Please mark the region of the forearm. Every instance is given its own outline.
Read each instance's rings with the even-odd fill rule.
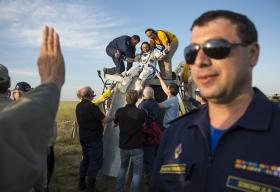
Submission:
[[[158,77],[158,78],[160,82],[162,88],[166,95],[167,93],[168,95],[168,88],[166,84],[163,79],[159,76]]]
[[[104,119],[102,121],[104,124],[112,122],[114,120],[114,116],[108,116],[104,117]]]

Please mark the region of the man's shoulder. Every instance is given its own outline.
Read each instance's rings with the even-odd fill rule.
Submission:
[[[280,113],[280,102],[272,102],[271,100],[271,103],[273,107],[273,114],[275,114],[279,115]],[[279,120],[280,122],[280,119]]]
[[[134,110],[139,111],[137,112],[142,112],[143,110],[135,106]]]
[[[179,103],[179,98],[178,100],[177,96],[172,96],[168,98],[163,102],[168,103]]]
[[[77,107],[97,107],[98,109],[98,106],[90,101],[85,99],[86,100],[81,100],[77,105]]]
[[[195,120],[198,118],[200,118],[200,115],[198,115],[203,109],[204,111],[206,106],[201,106],[203,107],[199,107],[190,111],[179,117],[171,121],[170,124],[182,124],[180,123],[186,124],[184,123],[190,124]]]
[[[121,108],[117,108],[116,113],[121,113],[124,109],[125,111],[125,107],[119,107]]]
[[[121,36],[117,38],[116,39],[124,41],[130,40],[131,38],[131,37],[127,35],[122,35],[124,36]]]

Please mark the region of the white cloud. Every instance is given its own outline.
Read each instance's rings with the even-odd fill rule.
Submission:
[[[122,30],[121,27],[124,24],[120,18],[116,20],[113,16],[106,12],[104,8],[93,1],[72,1],[68,2],[44,0],[22,0],[16,1],[2,0],[0,3],[0,19],[2,31],[1,33],[7,38],[12,39],[20,44],[27,45],[33,47],[38,47],[41,39],[41,30],[44,25],[49,25],[54,27],[56,31],[60,34],[62,46],[66,48],[77,49],[91,49],[99,52],[101,47],[103,52],[103,49],[106,45],[115,35],[117,30]]]
[[[26,70],[22,69],[19,70],[15,69],[9,69],[9,73],[11,77],[16,76],[33,77],[38,77],[38,73],[37,71],[25,69]]]

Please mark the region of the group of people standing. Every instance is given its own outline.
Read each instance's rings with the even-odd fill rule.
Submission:
[[[124,188],[125,179],[130,160],[132,161],[133,169],[133,177],[131,187],[131,191],[138,191],[139,187],[143,164],[144,161],[148,180],[149,180],[153,163],[159,143],[159,141],[155,144],[145,144],[142,138],[144,127],[159,126],[160,109],[165,109],[165,113],[163,121],[164,130],[169,127],[169,122],[173,120],[179,116],[179,101],[177,97],[179,90],[178,84],[172,83],[167,86],[163,79],[172,79],[172,65],[171,60],[178,46],[178,41],[175,35],[165,30],[160,30],[156,31],[150,28],[144,32],[150,40],[150,43],[144,41],[141,45],[141,54],[134,55],[136,51],[135,46],[141,41],[138,35],[119,37],[110,42],[106,48],[106,52],[112,59],[116,66],[112,68],[103,68],[104,74],[121,75],[125,70],[124,61],[127,61],[127,72],[125,75],[132,77],[139,76],[135,87],[137,91],[131,90],[127,91],[126,96],[126,105],[120,108],[116,111],[114,116],[106,117],[97,106],[93,99],[95,95],[90,87],[84,87],[78,91],[78,96],[81,101],[76,108],[76,115],[78,124],[83,155],[80,168],[80,174],[79,189],[82,190],[86,188],[90,191],[94,191],[96,176],[102,165],[103,151],[102,139],[103,133],[103,123],[113,122],[120,130],[119,142],[121,162],[121,166],[117,180],[116,190],[121,192]],[[161,103],[157,103],[154,97],[154,90],[150,87],[145,87],[145,80],[156,75],[159,79],[163,90],[167,96],[167,100]],[[143,91],[143,100],[137,108],[136,104],[140,96],[139,90]],[[156,63],[159,63],[161,75],[156,71]],[[138,61],[140,65],[132,67],[134,61]],[[88,177],[86,186],[86,176]]]
[[[85,87],[80,89],[77,94],[80,100],[76,108],[76,115],[79,128],[80,140],[82,148],[83,158],[80,167],[80,177],[78,189],[82,190],[86,188],[90,191],[95,191],[96,177],[102,166],[103,154],[103,145],[102,141],[103,133],[103,124],[106,123],[113,122],[116,127],[119,126],[119,143],[121,163],[121,167],[117,178],[116,191],[123,191],[125,182],[126,174],[130,161],[131,161],[133,168],[133,174],[132,183],[130,187],[130,191],[138,191],[143,167],[144,167],[148,184],[149,182],[154,161],[160,141],[160,139],[152,143],[145,143],[143,140],[144,128],[152,129],[155,125],[159,130],[160,118],[160,113],[161,109],[165,110],[164,118],[163,121],[164,129],[168,129],[170,125],[169,122],[173,120],[179,116],[179,101],[177,97],[179,90],[178,84],[173,84],[167,85],[157,72],[157,75],[160,81],[162,88],[167,96],[167,99],[161,103],[157,103],[154,97],[154,91],[152,87],[146,86],[143,91],[143,99],[137,108],[136,104],[139,98],[139,93],[135,90],[128,90],[125,97],[126,101],[126,105],[116,110],[115,114],[112,116],[105,116],[98,107],[94,101],[95,94],[90,87]],[[158,133],[161,139],[162,132]]]
[[[271,102],[257,89],[252,87],[252,72],[257,62],[259,54],[259,45],[257,41],[257,31],[253,23],[244,15],[226,10],[218,10],[205,13],[195,20],[191,28],[191,44],[185,48],[184,54],[186,63],[190,66],[193,80],[199,90],[195,93],[202,98],[201,102],[206,104],[170,123],[171,117],[178,116],[178,105],[176,88],[171,84],[167,86],[159,74],[156,74],[160,81],[163,91],[168,95],[168,99],[162,103],[153,105],[154,101],[144,100],[138,108],[134,105],[138,99],[135,91],[128,91],[126,95],[127,106],[118,109],[114,117],[114,123],[120,126],[120,145],[121,167],[118,175],[116,191],[123,191],[125,177],[129,162],[131,160],[134,171],[130,191],[138,191],[143,159],[151,151],[156,151],[156,158],[150,162],[152,172],[148,191],[229,191],[233,190],[246,191],[253,191],[252,187],[267,191],[279,191],[279,179],[280,175],[279,166],[279,155],[275,154],[280,148],[274,144],[279,136],[279,107]],[[159,145],[152,149],[146,148],[141,139],[141,131],[147,122],[147,115],[152,114],[150,119],[156,119],[157,108],[151,106],[164,107],[177,106],[171,110],[166,111],[163,123],[165,128],[164,135]],[[172,53],[169,48],[172,43],[164,44],[156,39],[164,32],[147,29],[146,34],[151,40],[148,45],[163,44],[168,54]],[[121,55],[126,56],[124,51],[115,51],[114,59]],[[164,75],[168,73],[170,68],[166,67]],[[194,101],[192,105],[200,105]],[[173,35],[168,35],[171,41]],[[117,72],[123,72],[123,68]]]
[[[227,10],[206,11],[194,21],[191,30],[191,44],[186,47],[184,55],[187,64],[191,67],[193,80],[200,91],[201,96],[207,100],[207,104],[191,112],[172,122],[164,132],[153,166],[149,191],[153,192],[196,191],[208,192],[239,191],[280,191],[280,145],[279,141],[280,131],[280,112],[279,105],[270,101],[260,90],[252,86],[253,70],[257,63],[260,52],[257,30],[254,24],[247,16]],[[43,165],[46,158],[46,151],[49,132],[52,128],[58,106],[60,92],[65,80],[65,66],[58,35],[53,28],[45,27],[42,40],[41,50],[37,62],[41,80],[41,84],[17,101],[4,106],[0,111],[0,149],[1,153],[0,164],[0,189],[5,192],[30,191],[42,177]],[[81,141],[84,148],[84,158],[89,157],[89,161],[82,161],[81,176],[88,176],[90,182],[88,188],[93,192],[96,173],[100,167],[101,149],[96,156],[88,153],[101,148],[102,144],[100,139],[104,123],[111,121],[119,125],[121,135],[124,140],[120,140],[121,155],[123,159],[117,183],[117,190],[122,191],[125,172],[127,168],[127,159],[133,155],[141,157],[141,143],[137,139],[138,144],[130,142],[130,137],[122,134],[129,127],[130,134],[134,128],[138,136],[142,128],[141,123],[146,122],[146,112],[134,106],[136,93],[133,89],[127,93],[126,99],[128,104],[122,108],[118,109],[114,117],[105,117],[91,101],[94,95],[91,89],[81,91],[82,102],[78,104],[76,112],[82,123],[87,118],[93,123],[91,130],[95,135],[96,142],[89,143]],[[0,66],[0,86],[1,100],[7,100],[10,80],[6,67]],[[137,163],[139,159],[135,157],[136,175],[142,166]],[[132,189],[139,190],[138,180],[136,176]],[[90,113],[85,115],[79,109],[84,109]],[[85,135],[84,140],[91,140]],[[137,120],[137,124],[130,124]]]

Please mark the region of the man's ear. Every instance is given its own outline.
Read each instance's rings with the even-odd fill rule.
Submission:
[[[260,49],[259,44],[256,42],[252,43],[250,46],[249,44],[250,51],[249,49],[250,53],[250,66],[253,67],[256,65],[259,57]]]

